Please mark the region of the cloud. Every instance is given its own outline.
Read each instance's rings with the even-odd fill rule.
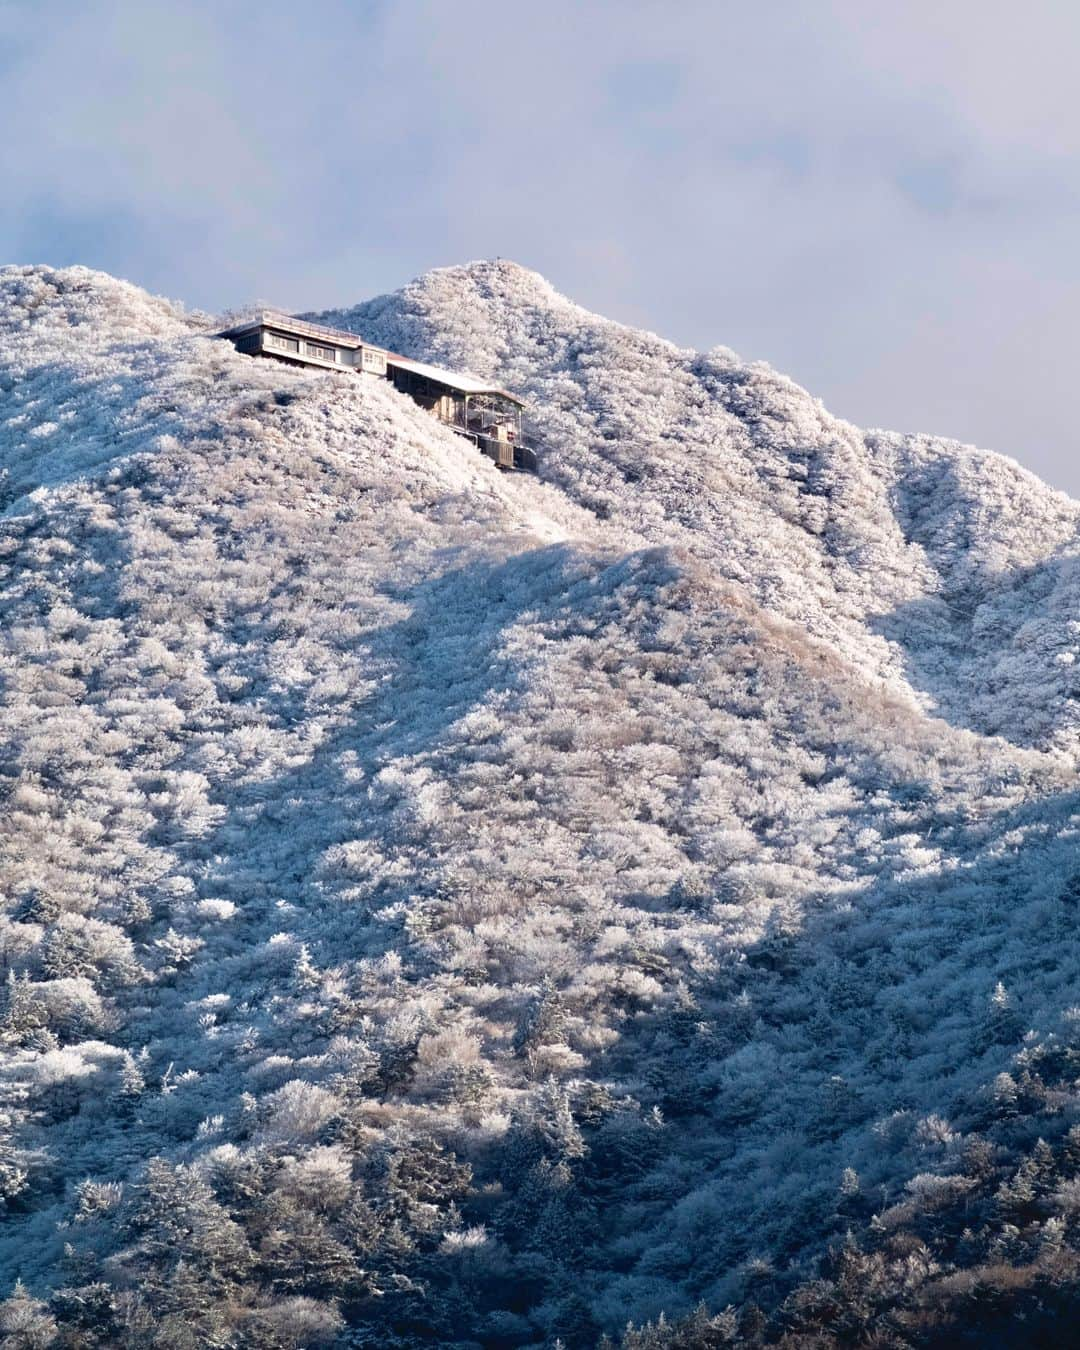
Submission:
[[[276,0],[251,8],[97,0],[56,18],[15,5],[0,9],[5,104],[20,134],[0,145],[0,250],[13,260],[86,261],[210,308],[261,296],[299,307],[342,304],[397,284],[426,267],[481,256],[512,256],[543,271],[582,303],[700,347],[722,343],[780,366],[856,421],[953,434],[1014,453],[1053,481],[1080,490],[1070,443],[1080,128],[1069,58],[1080,35],[1080,12],[1043,1],[1019,13],[996,3],[871,7],[849,0],[762,7],[689,0],[676,10],[653,1],[508,7],[493,0],[362,4],[331,0],[304,11]]]

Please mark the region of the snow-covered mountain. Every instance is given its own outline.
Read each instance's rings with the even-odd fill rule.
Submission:
[[[929,1334],[908,1307],[940,1283],[996,1262],[1027,1297],[1053,1261],[1061,1287],[1080,1201],[1070,1198],[1076,1029],[1078,506],[1003,458],[934,439],[857,431],[788,380],[720,349],[703,356],[588,314],[525,269],[500,261],[432,272],[395,294],[319,317],[408,354],[477,371],[525,394],[543,453],[540,481],[499,471],[387,384],[261,362],[214,338],[215,323],[87,269],[0,269],[0,642],[2,950],[9,980],[0,1030],[0,1264],[16,1291],[0,1309],[10,1345],[585,1345],[666,1314],[668,1330],[627,1333],[624,1345],[762,1343],[792,1335],[853,1337],[822,1312],[818,1260],[845,1230],[877,1281],[860,1302],[906,1344]],[[995,1197],[1042,1134],[1047,1153],[1022,1216]],[[923,1320],[945,1325],[951,1284]],[[966,1248],[948,1226],[963,1204]]]
[[[1028,744],[1075,743],[1077,681],[1067,670],[1077,652],[1075,567],[1078,506],[1008,460],[939,439],[859,432],[769,367],[743,364],[725,348],[702,355],[596,317],[559,296],[542,278],[508,262],[436,271],[397,293],[326,317],[393,345],[501,377],[530,395],[548,444],[547,478],[586,508],[665,546],[684,546],[772,611],[829,640],[844,656],[951,720]]]

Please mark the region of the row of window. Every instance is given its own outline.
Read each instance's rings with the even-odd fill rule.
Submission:
[[[266,347],[282,351],[300,354],[300,340],[269,331],[265,336]],[[362,364],[363,368],[385,374],[386,368],[385,356],[381,351],[362,348]],[[305,346],[306,354],[330,362],[337,362],[337,349],[306,341]]]
[[[266,334],[265,342],[266,346],[279,350],[293,352],[299,354],[299,340],[272,332]],[[332,362],[336,362],[336,349],[306,341],[305,345],[306,353],[320,359]]]

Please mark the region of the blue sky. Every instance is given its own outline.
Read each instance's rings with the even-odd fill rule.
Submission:
[[[244,5],[115,0],[0,2],[0,85],[9,133],[0,146],[0,259],[87,264],[214,311],[255,298],[304,309],[346,304],[396,286],[429,267],[501,254],[536,268],[586,306],[701,348],[724,344],[783,369],[857,423],[948,434],[1011,454],[1055,484],[1080,495],[1073,408],[1080,285],[1080,100],[1073,71],[1080,38],[1080,8],[1064,3],[838,0],[776,2],[404,0]]]

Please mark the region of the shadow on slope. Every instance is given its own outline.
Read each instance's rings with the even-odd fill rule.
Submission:
[[[341,653],[341,661],[361,663],[370,679],[367,699],[351,706],[284,771],[221,788],[228,811],[205,836],[170,841],[178,862],[172,881],[187,875],[193,887],[173,886],[171,907],[158,906],[153,930],[139,934],[148,951],[167,926],[206,943],[196,957],[131,1001],[121,1044],[150,1051],[145,1071],[153,1079],[172,1072],[179,1036],[184,1050],[174,1069],[192,1073],[183,1091],[144,1098],[137,1121],[122,1113],[95,1116],[89,1135],[78,1114],[46,1134],[71,1173],[123,1180],[136,1160],[170,1149],[198,1154],[206,1147],[199,1126],[233,1107],[242,1087],[261,1094],[300,1074],[317,1080],[326,1073],[324,1060],[330,1035],[325,1020],[293,1015],[292,1000],[311,998],[292,984],[301,943],[321,969],[396,953],[414,989],[431,973],[431,962],[405,925],[409,903],[437,893],[442,878],[436,821],[424,804],[423,768],[414,781],[395,767],[431,755],[457,720],[514,692],[520,673],[500,649],[505,632],[525,611],[571,591],[576,581],[605,567],[558,544],[507,558],[479,557],[462,564],[456,551],[440,561],[458,563],[412,587],[392,586],[387,593],[410,610],[401,620],[368,631]],[[294,729],[312,717],[301,690],[274,701],[274,725]],[[35,1277],[59,1254],[52,1211],[43,1215]],[[198,919],[198,901],[229,902],[238,910],[230,925]],[[238,636],[261,644],[268,637],[255,623]],[[374,1006],[369,1034],[378,1040],[380,1011]],[[37,1203],[54,1206],[56,1194],[41,1192]],[[99,590],[85,602],[99,609],[105,601]],[[265,701],[265,687],[256,678],[254,698]],[[341,1010],[350,1005],[351,989],[338,997]]]
[[[734,963],[692,988],[692,1003],[643,1014],[593,1072],[611,1082],[631,1082],[645,1107],[656,1106],[665,1119],[666,1142],[614,1173],[597,1146],[588,1164],[592,1191],[608,1209],[608,1242],[624,1253],[624,1275],[605,1296],[612,1323],[623,1306],[687,1309],[701,1296],[715,1309],[735,1298],[773,1305],[791,1285],[784,1265],[810,1260],[849,1225],[844,1170],[850,1168],[859,1193],[874,1211],[896,1201],[911,1176],[950,1169],[966,1135],[1008,1118],[1020,1140],[1058,1136],[1080,1117],[1080,1100],[1062,1095],[1023,1118],[992,1095],[996,1075],[1009,1069],[1029,1027],[1052,1030],[1075,1001],[1080,964],[1075,944],[1079,791],[1000,810],[952,818],[932,805],[920,831],[941,854],[932,874],[872,881],[854,892],[807,906],[802,922],[778,921]]]
[[[294,927],[318,958],[331,963],[380,955],[402,942],[400,924],[372,916],[438,885],[437,802],[426,804],[423,759],[440,749],[447,731],[461,718],[513,696],[521,671],[501,647],[507,630],[524,614],[571,590],[575,583],[605,566],[560,543],[505,559],[475,558],[410,587],[387,586],[383,593],[410,610],[402,620],[368,631],[341,654],[341,661],[360,664],[370,689],[365,699],[347,708],[296,767],[282,774],[229,787],[226,816],[212,836],[200,841],[191,862],[201,894],[234,900],[249,923],[255,920],[269,933]],[[274,718],[282,728],[296,727],[310,715],[302,688],[275,699]],[[355,891],[362,880],[366,899],[358,906]],[[218,967],[212,978],[219,983],[231,973]]]
[[[5,415],[0,431],[0,511],[40,487],[54,488],[79,480],[125,456],[153,451],[156,437],[169,433],[188,439],[213,433],[209,426],[212,404],[200,410],[205,416],[193,421],[190,408],[200,394],[207,394],[213,385],[204,368],[193,361],[186,372],[178,360],[177,346],[190,338],[164,343],[152,340],[115,344],[82,356],[77,350],[71,358],[48,361],[2,376],[0,404]]]
[[[668,1124],[630,1151],[614,1127],[602,1126],[574,1182],[582,1204],[603,1203],[602,1245],[597,1248],[601,1303],[638,1317],[704,1294],[720,1300],[745,1293],[741,1264],[761,1250],[794,1260],[814,1254],[842,1220],[837,1198],[844,1167],[857,1169],[866,1187],[894,1188],[913,1172],[912,1158],[932,1166],[940,1140],[918,1134],[924,1118],[958,1113],[948,1130],[971,1128],[963,1114],[983,1083],[1006,1065],[1025,1022],[1008,1042],[993,1025],[991,997],[999,979],[1018,997],[1020,1018],[1043,1023],[1067,1004],[1078,971],[1066,944],[1075,917],[1062,894],[1075,867],[1073,831],[1079,794],[997,809],[924,797],[900,781],[881,784],[899,813],[915,809],[907,828],[938,855],[931,869],[808,900],[801,922],[781,921],[731,960],[723,954],[712,978],[691,982],[694,1001],[643,1011],[627,1003],[618,1049],[595,1056],[584,1071],[610,1089],[658,1107]],[[515,692],[520,673],[503,651],[504,634],[523,615],[567,594],[599,566],[563,546],[456,567],[395,597],[411,605],[409,616],[366,635],[349,658],[370,663],[373,691],[295,772],[239,790],[210,851],[231,861],[211,864],[202,884],[259,914],[265,935],[288,929],[323,965],[398,952],[420,1008],[445,979],[408,927],[410,902],[439,893],[448,859],[440,834],[445,804],[423,762],[462,717]],[[313,1052],[319,1037],[280,1037],[267,1016],[263,1051]],[[250,981],[252,956],[214,970],[215,989]],[[672,916],[701,901],[673,891],[667,902]],[[886,1149],[871,1127],[877,1123],[909,1143]],[[703,911],[701,941],[717,940]],[[654,901],[658,926],[670,916]]]
[[[925,695],[933,712],[953,725],[1004,738],[1019,746],[1042,746],[1075,730],[1080,686],[1076,634],[1073,623],[1078,587],[1077,557],[1069,555],[999,572],[974,571],[953,591],[919,598],[869,620],[869,627],[902,650],[904,675],[915,690]]]

